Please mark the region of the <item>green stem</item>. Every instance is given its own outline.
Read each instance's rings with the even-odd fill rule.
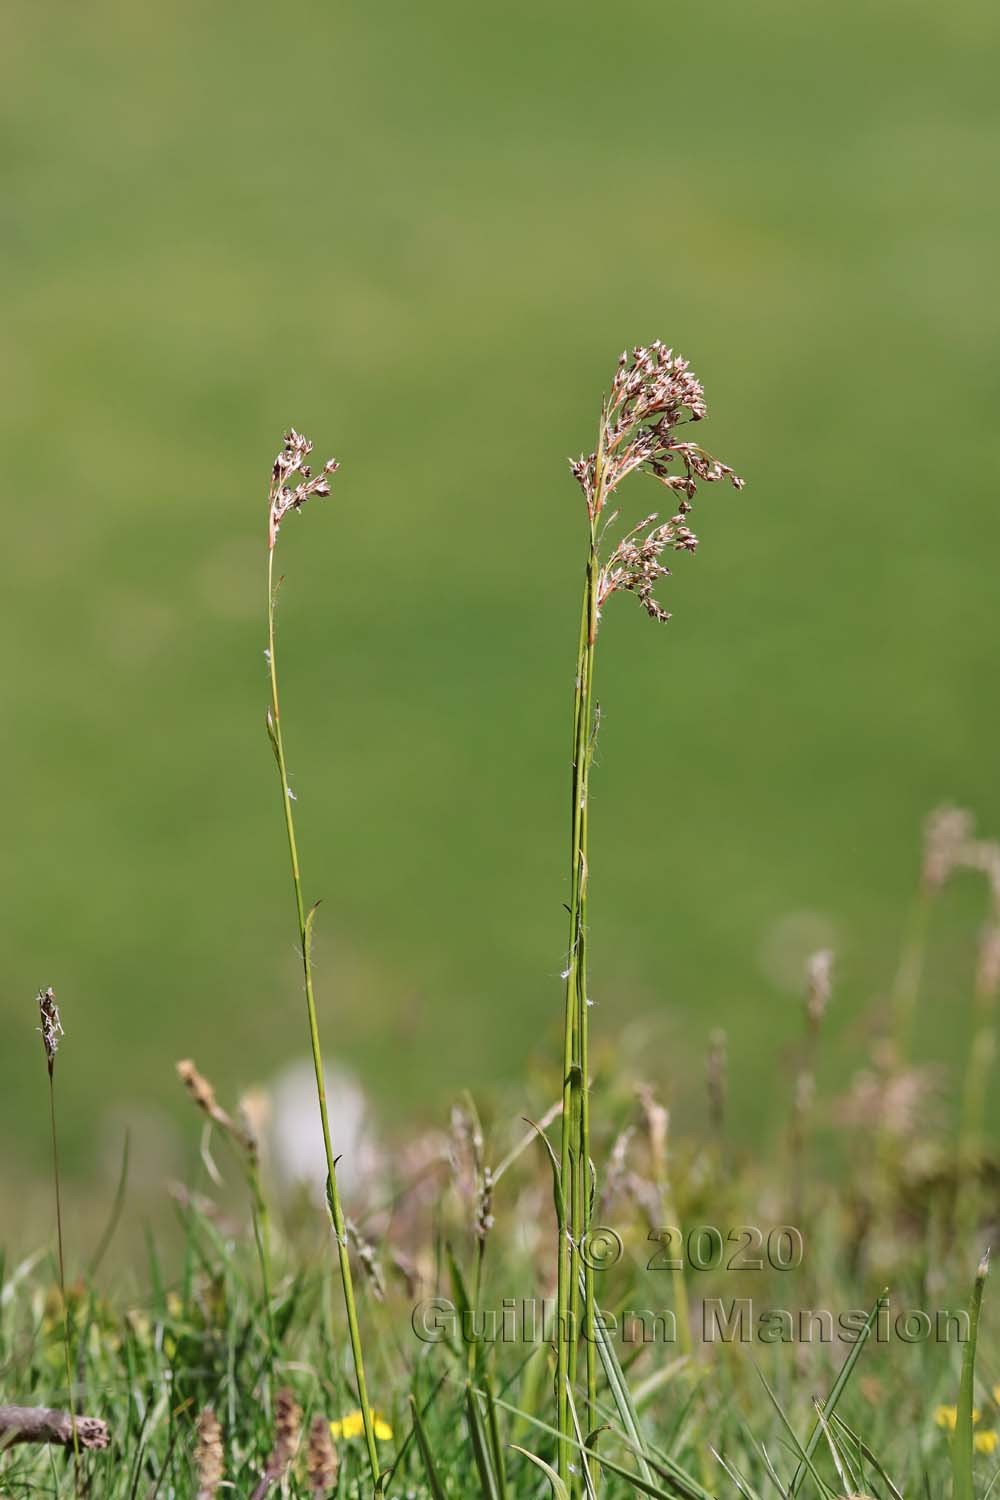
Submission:
[[[67,1401],[70,1413],[74,1460],[74,1478],[75,1490],[79,1494],[80,1480],[80,1449],[74,1410],[70,1318],[66,1289],[61,1201],[61,1183],[55,1105],[54,1082],[54,1068],[50,1058],[48,1068],[51,1138],[52,1142],[60,1295],[62,1300],[64,1319],[64,1350],[67,1380]]]
[[[271,1299],[271,1289],[272,1283],[270,1245],[270,1218],[261,1183],[259,1166],[251,1161],[246,1163],[246,1173],[251,1195],[251,1213],[254,1236],[261,1272],[262,1286],[265,1303],[265,1315],[272,1357],[278,1352]]]
[[[330,1211],[336,1239],[353,1360],[375,1494],[379,1488],[379,1462],[364,1365],[348,1247],[346,1225],[337,1185],[336,1164],[332,1146],[312,971],[310,930],[313,911],[307,914],[304,904],[299,861],[280,718],[275,640],[275,595],[273,569],[274,548],[268,545],[268,660],[271,694],[269,730],[279,775],[298,925],[309,1031],[328,1176],[327,1186]]]
[[[924,970],[931,899],[931,893],[926,884],[922,882],[910,911],[900,961],[891,992],[891,1012],[896,1065],[901,1068],[906,1064],[912,1040],[912,1029]]]
[[[580,1330],[580,1268],[583,1264],[583,1334],[586,1346],[588,1420],[592,1421],[596,1404],[597,1356],[595,1340],[595,1304],[593,1270],[580,1260],[580,1248],[590,1223],[589,1012],[587,993],[587,913],[589,778],[593,752],[593,690],[599,572],[595,527],[592,517],[581,614],[574,701],[571,790],[571,844],[569,945],[566,974],[563,1069],[563,1098],[560,1165],[563,1220],[559,1227],[557,1307],[557,1424],[559,1432],[558,1471],[564,1483],[568,1483],[573,1437],[569,1392],[575,1373],[578,1334]]]

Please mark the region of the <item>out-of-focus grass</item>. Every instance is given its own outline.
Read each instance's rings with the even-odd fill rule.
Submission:
[[[224,1085],[263,1075],[298,1035],[300,1001],[268,777],[262,623],[266,473],[282,427],[291,420],[344,460],[328,524],[289,536],[281,625],[288,642],[289,745],[312,895],[324,898],[317,950],[327,1033],[388,1111],[427,1109],[455,1085],[514,1075],[527,1044],[550,1049],[558,1022],[566,762],[576,595],[575,492],[562,456],[592,442],[587,415],[622,343],[661,335],[692,357],[714,409],[709,438],[750,480],[744,496],[708,495],[699,510],[700,558],[680,561],[669,595],[676,619],[657,640],[636,615],[610,635],[599,688],[607,762],[595,779],[596,1032],[653,1011],[674,1046],[698,1048],[710,1024],[729,1025],[748,1119],[768,1106],[758,1080],[799,1019],[774,965],[825,927],[844,939],[836,1023],[846,1028],[866,997],[852,977],[891,969],[922,812],[952,794],[997,827],[994,573],[997,204],[987,189],[999,133],[987,7],[850,3],[832,15],[787,4],[470,6],[178,5],[154,14],[108,3],[31,7],[8,11],[0,97],[7,169],[2,213],[8,386],[0,410],[7,490],[4,710],[4,1132],[38,1101],[30,1010],[39,983],[57,985],[74,1054],[62,1078],[68,1170],[94,1165],[94,1098],[170,1105],[169,1059],[196,1048]],[[921,1045],[957,1059],[965,1038],[938,1022],[969,983],[944,946]],[[980,919],[959,897],[945,913],[958,938]],[[629,838],[614,836],[601,806],[629,811]]]

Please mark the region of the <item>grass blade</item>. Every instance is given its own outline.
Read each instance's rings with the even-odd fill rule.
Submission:
[[[551,1485],[553,1500],[570,1500],[570,1492],[555,1470],[546,1462],[518,1445],[511,1445],[514,1451],[520,1454],[545,1474]]]
[[[823,1406],[823,1415],[829,1420],[850,1380],[855,1366],[872,1331],[879,1309],[888,1293],[885,1288],[876,1301],[856,1342],[851,1349]],[[809,1466],[809,1462],[819,1443],[822,1435],[821,1424],[817,1420],[806,1443],[804,1452],[794,1475],[788,1492],[790,1500],[797,1494]]]
[[[412,1394],[409,1398],[413,1425],[427,1478],[432,1500],[449,1500],[437,1471],[417,1402]]]
[[[953,1500],[973,1500],[973,1420],[975,1368],[978,1328],[984,1287],[989,1267],[988,1250],[979,1263],[970,1303],[970,1333],[963,1354],[956,1424],[952,1445]]]

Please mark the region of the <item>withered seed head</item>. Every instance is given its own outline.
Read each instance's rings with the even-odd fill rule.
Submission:
[[[339,1460],[332,1438],[328,1420],[321,1412],[313,1417],[310,1427],[307,1455],[307,1470],[311,1493],[318,1496],[326,1495],[336,1483],[339,1466]]]
[[[932,811],[925,821],[922,878],[925,888],[931,891],[940,889],[966,858],[974,836],[974,819],[968,811],[954,806],[944,805]]]
[[[37,994],[41,1023],[39,1030],[42,1036],[49,1073],[53,1071],[55,1055],[58,1049],[59,1040],[64,1034],[58,1007],[53,989],[49,987]]]
[[[325,463],[320,474],[314,477],[306,461],[312,451],[312,443],[292,428],[284,436],[284,444],[273,465],[269,497],[269,546],[273,550],[281,522],[290,511],[299,511],[311,496],[327,496],[330,492],[329,478],[340,468],[338,462],[332,458]],[[288,482],[298,475],[298,482],[291,486]]]
[[[291,1389],[283,1388],[276,1393],[274,1411],[274,1443],[265,1468],[264,1478],[273,1482],[281,1479],[296,1456],[301,1428],[302,1412]]]
[[[205,1407],[197,1419],[197,1437],[194,1456],[198,1490],[198,1500],[215,1500],[219,1486],[224,1478],[224,1460],[221,1429],[212,1407]]]
[[[744,480],[696,443],[677,441],[676,429],[681,425],[702,420],[707,412],[703,388],[685,360],[658,341],[620,356],[610,395],[603,404],[598,449],[571,464],[571,470],[583,490],[592,529],[624,477],[635,471],[647,472],[676,497],[677,513],[658,525],[655,512],[627,533],[601,568],[598,585],[598,612],[611,593],[632,591],[653,619],[664,621],[671,617],[653,597],[653,586],[670,571],[660,560],[663,551],[696,551],[697,538],[685,521],[700,480],[709,483],[727,479],[739,490]]]
[[[829,1003],[832,991],[833,952],[825,949],[815,952],[806,962],[806,1013],[809,1024],[815,1029],[820,1025]]]
[[[197,1108],[222,1130],[246,1153],[252,1165],[256,1163],[258,1154],[258,1143],[251,1129],[245,1125],[238,1124],[228,1112],[219,1105],[212,1085],[199,1071],[192,1059],[182,1059],[176,1063],[176,1073]]]
[[[346,1227],[348,1239],[353,1246],[357,1257],[368,1280],[372,1294],[376,1302],[384,1303],[386,1290],[384,1274],[374,1245],[363,1236],[353,1221],[347,1220]]]
[[[485,1242],[495,1222],[493,1211],[494,1185],[494,1176],[491,1168],[487,1166],[483,1169],[477,1205],[474,1229],[477,1238],[481,1243]]]

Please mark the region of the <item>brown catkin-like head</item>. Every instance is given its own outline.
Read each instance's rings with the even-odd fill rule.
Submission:
[[[307,1454],[307,1469],[310,1491],[314,1496],[326,1496],[336,1483],[339,1467],[339,1460],[330,1430],[329,1422],[324,1414],[318,1413],[313,1417],[310,1427]]]
[[[49,1074],[53,1072],[55,1056],[58,1049],[59,1040],[64,1034],[54,990],[50,987],[40,991],[37,998],[41,1023],[39,1029],[42,1036]]]
[[[207,1407],[200,1412],[197,1422],[197,1436],[194,1455],[196,1477],[198,1485],[197,1500],[214,1500],[224,1476],[224,1459],[221,1429],[213,1408]]]

